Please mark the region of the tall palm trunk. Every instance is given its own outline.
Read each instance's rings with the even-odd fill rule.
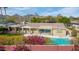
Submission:
[[[3,17],[2,8],[1,6],[0,8],[1,20],[0,21],[2,21],[2,15]]]
[[[6,9],[8,7],[4,7],[5,17],[5,21],[7,21],[7,17],[5,16],[7,16]]]
[[[7,7],[4,7],[5,15],[7,15],[6,10]]]
[[[2,16],[2,7],[0,7],[0,13]]]

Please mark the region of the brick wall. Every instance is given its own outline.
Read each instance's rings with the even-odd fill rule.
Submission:
[[[73,45],[69,46],[61,46],[49,45],[25,45],[30,49],[32,50],[30,51],[71,51],[75,48],[74,47]],[[5,46],[5,50],[8,51],[12,51],[17,47],[14,45],[10,46]]]

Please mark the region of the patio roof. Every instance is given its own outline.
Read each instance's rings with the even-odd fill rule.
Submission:
[[[55,28],[62,29],[66,29],[65,25],[62,23],[29,23],[24,26],[21,27],[24,28],[22,27],[26,28],[30,28],[28,27],[33,28]]]
[[[31,28],[28,26],[23,26],[20,28]]]
[[[39,29],[52,29],[52,27],[50,26],[40,26]]]
[[[8,25],[8,27],[20,27],[20,25],[18,24],[14,24],[12,25]]]

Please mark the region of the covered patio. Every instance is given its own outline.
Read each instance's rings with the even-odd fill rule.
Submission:
[[[21,29],[21,33],[26,34],[38,34],[38,28],[36,27],[32,27],[26,26],[22,26]]]

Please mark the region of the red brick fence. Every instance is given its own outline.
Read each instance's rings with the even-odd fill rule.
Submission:
[[[31,49],[34,51],[72,51],[73,50],[73,46],[61,46],[49,45],[42,45],[44,46],[38,45],[33,46],[35,45],[31,46]]]
[[[79,46],[77,46],[75,47],[74,45],[70,45],[70,46],[56,46],[56,45],[26,45],[26,46],[24,46],[24,48],[23,47],[19,47],[20,50],[16,50],[17,47],[16,45],[10,45],[10,46],[7,46],[7,45],[6,46],[0,46],[0,51],[75,51],[76,50],[78,51],[79,50]],[[24,49],[25,49],[25,50]]]

